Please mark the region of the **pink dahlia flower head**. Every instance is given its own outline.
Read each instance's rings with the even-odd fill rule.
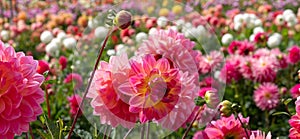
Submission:
[[[293,139],[297,139],[300,138],[300,122],[299,124],[300,116],[300,97],[298,97],[295,103],[296,105],[296,114],[292,116],[290,120],[289,119],[289,123],[291,127],[291,129],[289,131],[289,138]]]
[[[254,97],[253,95],[254,101],[255,103],[257,107],[258,107],[262,110],[270,110],[276,107],[278,104],[280,100],[280,96],[278,86],[272,83],[262,83],[254,92]]]
[[[241,56],[235,55],[233,55],[227,59],[225,64],[222,69],[221,68],[220,75],[221,81],[228,83],[232,83],[233,81],[237,82],[238,81],[242,78],[242,75],[239,70],[239,65],[241,61],[239,60],[241,60]]]
[[[288,57],[288,61],[292,64],[294,64],[300,61],[300,47],[298,46],[292,46],[289,50]]]
[[[162,30],[154,31],[150,36],[149,34],[148,40],[144,40],[144,41],[139,48],[137,54],[140,55],[152,54],[154,57],[159,58],[163,57],[168,59],[168,60],[172,62],[170,66],[175,67],[184,72],[189,72],[190,75],[197,75],[198,78],[198,70],[199,56],[202,54],[198,51],[193,50],[195,43],[185,38],[183,34],[177,32],[171,29],[167,30]]]
[[[271,132],[268,132],[267,136],[266,133],[263,132],[259,130],[256,131],[252,131],[250,137],[250,139],[272,139],[272,137]],[[245,136],[243,139],[247,139]]]
[[[122,96],[118,92],[119,84],[127,80],[128,80],[129,72],[130,68],[127,56],[123,55],[119,56],[111,56],[109,63],[101,61],[99,69],[96,71],[94,79],[92,83],[91,88],[87,95],[88,98],[92,98],[91,105],[93,108],[93,115],[100,116],[100,120],[101,124],[107,124],[116,127],[120,125],[127,128],[133,128],[138,119],[139,113],[133,113],[129,111],[128,97]]]
[[[220,65],[224,58],[222,53],[218,51],[211,51],[209,54],[205,55],[203,55],[199,56],[198,61],[199,61],[198,63],[199,73],[202,74],[206,74],[212,71],[217,67],[220,66]]]
[[[297,84],[293,86],[290,90],[290,92],[293,98],[298,98],[296,97],[300,96],[300,84]]]
[[[228,48],[228,53],[231,54],[247,55],[254,51],[255,47],[253,43],[252,45],[252,43],[247,41],[247,40],[243,41],[235,41],[231,42]]]
[[[190,78],[187,72],[184,73],[177,68],[172,67],[169,61],[165,58],[161,58],[156,60],[154,56],[148,53],[147,55],[130,60],[130,64],[132,71],[129,77],[129,81],[125,83],[120,86],[120,92],[124,95],[129,96],[129,111],[133,113],[139,113],[139,118],[142,123],[144,123],[148,121],[152,121],[159,124],[163,127],[168,129],[175,130],[184,125],[187,120],[192,113],[194,109],[195,105],[193,100],[196,96],[197,87],[194,83],[196,78]]]
[[[69,102],[70,110],[70,114],[74,117],[76,115],[77,111],[80,107],[79,108],[81,101],[82,103],[82,99],[78,94],[74,94],[76,95],[73,95],[67,98]],[[80,117],[82,115],[82,111],[80,111],[79,114]]]
[[[0,106],[0,138],[13,138],[15,134],[20,135],[24,132],[27,132],[29,128],[29,123],[35,121],[38,115],[43,113],[42,109],[40,105],[44,100],[44,92],[40,87],[44,79],[44,77],[36,72],[38,64],[38,61],[34,60],[31,56],[25,56],[25,54],[21,52],[16,53],[13,47],[5,47],[1,41],[0,43]]]
[[[194,139],[219,139],[232,138],[241,139],[247,136],[243,128],[241,123],[234,117],[234,115],[229,116],[231,117],[221,117],[219,120],[213,121],[208,125],[207,126],[204,131],[200,131],[195,134],[193,138]],[[243,118],[240,114],[239,116],[241,120],[244,124],[248,124],[249,120],[249,118]]]

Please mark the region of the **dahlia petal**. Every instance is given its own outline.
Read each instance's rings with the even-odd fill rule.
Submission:
[[[157,65],[156,65],[159,70],[160,68],[160,71],[164,72],[170,69],[170,66],[168,60],[164,58],[162,58],[157,61]]]
[[[2,113],[5,109],[5,103],[1,98],[0,96],[0,113]]]
[[[5,107],[6,105],[5,109],[1,114],[4,119],[6,119],[6,117],[10,115],[12,111],[12,107],[13,108],[11,99],[10,99],[7,97],[2,97],[2,101],[3,99],[6,104]]]
[[[10,123],[0,117],[0,124],[1,122],[0,127],[0,136],[3,135],[5,135],[9,129],[10,125]]]
[[[30,117],[34,116],[34,110],[32,109],[30,104],[25,100],[24,101],[23,99],[22,104],[20,107],[22,114],[23,117]]]
[[[131,96],[135,94],[132,90],[131,87],[131,86],[129,82],[125,82],[127,83],[124,83],[117,87],[119,88],[117,89],[119,93],[120,93]],[[131,78],[130,79],[131,81]]]
[[[129,105],[137,107],[141,107],[139,108],[143,107],[144,103],[145,103],[145,99],[143,95],[142,94],[138,94],[134,96],[130,99],[129,104]]]

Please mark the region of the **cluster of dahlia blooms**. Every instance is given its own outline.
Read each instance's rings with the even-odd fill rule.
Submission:
[[[44,79],[43,75],[37,73],[38,61],[34,60],[32,56],[25,56],[25,54],[21,52],[16,53],[13,47],[7,47],[0,41],[0,138],[13,138],[15,134],[19,135],[23,132],[27,132],[29,129],[29,123],[35,121],[37,118],[37,116],[43,113],[42,109],[40,105],[44,100],[44,92],[40,87]]]
[[[191,115],[194,114],[195,105],[194,100],[199,90],[199,72],[197,55],[202,55],[199,51],[193,51],[194,43],[187,39],[181,34],[173,30],[158,30],[148,36],[150,37],[142,42],[135,57],[128,58],[126,54],[111,57],[109,63],[101,61],[100,66],[95,75],[91,90],[87,96],[92,99],[91,105],[94,109],[94,114],[100,116],[101,123],[111,125],[114,127],[120,125],[124,127],[130,128],[134,126],[136,122],[146,123],[147,122],[153,122],[162,125],[162,127],[174,130],[185,125]],[[212,95],[204,95],[209,97]]]

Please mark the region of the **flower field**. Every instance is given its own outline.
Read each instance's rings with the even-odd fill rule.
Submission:
[[[160,138],[175,139],[180,138],[185,139],[300,139],[300,1],[295,0],[188,0],[72,0],[0,0],[0,139],[20,139],[24,138],[59,139],[67,138],[100,139],[152,139]]]

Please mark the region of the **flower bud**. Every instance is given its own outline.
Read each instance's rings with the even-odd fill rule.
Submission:
[[[205,94],[204,98],[206,103],[208,107],[212,108],[216,108],[218,106],[219,102],[219,98],[217,94],[217,91],[214,89],[210,90],[208,90]]]
[[[233,104],[229,101],[228,100],[224,100],[224,101],[220,103],[220,107],[221,105],[220,110],[222,116],[226,117],[230,116],[233,112],[232,107]]]
[[[116,15],[116,16],[113,21],[114,25],[115,25],[119,28],[121,29],[125,29],[129,27],[131,25],[132,21],[132,16],[130,12],[123,10],[119,12]]]

